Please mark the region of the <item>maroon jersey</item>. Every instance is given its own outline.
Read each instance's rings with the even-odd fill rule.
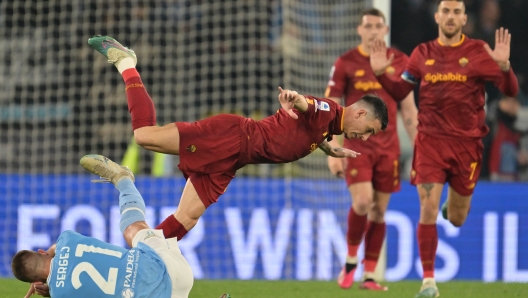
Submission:
[[[330,78],[325,95],[327,97],[340,97],[345,96],[345,106],[348,106],[360,100],[363,95],[370,94],[375,94],[383,99],[387,106],[389,117],[389,123],[386,130],[370,137],[367,143],[359,139],[345,139],[344,144],[345,148],[352,148],[361,152],[365,152],[373,150],[382,151],[390,150],[399,154],[399,142],[397,132],[397,102],[384,90],[371,69],[369,55],[363,52],[359,46],[349,51],[337,59],[330,73]],[[399,78],[403,71],[408,61],[408,57],[403,53],[397,50],[391,48],[387,51],[395,56],[392,66],[387,69],[386,74],[395,79]]]
[[[259,121],[255,121],[251,119],[246,119],[246,126],[242,125],[242,129],[245,129],[248,137],[247,152],[242,147],[242,152],[246,157],[241,158],[245,164],[256,163],[283,163],[295,161],[308,155],[316,149],[327,138],[332,135],[337,135],[343,133],[343,120],[344,112],[343,108],[331,100],[318,98],[307,95],[308,106],[308,110],[303,113],[293,110],[298,115],[298,119],[291,118],[283,109],[279,109],[276,114]]]
[[[405,81],[416,84],[421,81],[419,98],[418,131],[439,136],[474,138],[482,138],[489,130],[485,123],[485,81],[491,81],[506,95],[515,96],[518,90],[517,81],[510,67],[510,72],[503,72],[496,63],[484,49],[484,41],[471,39],[463,35],[460,42],[451,46],[445,46],[440,43],[439,39],[418,45],[411,55],[406,71],[401,75]]]

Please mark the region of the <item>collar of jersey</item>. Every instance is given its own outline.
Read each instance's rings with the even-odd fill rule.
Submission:
[[[460,41],[449,46],[452,47],[456,47],[462,45],[462,44],[465,40],[465,34],[462,34],[461,39]],[[440,46],[447,46],[445,45],[441,42],[440,38],[437,39],[437,40],[437,41]]]

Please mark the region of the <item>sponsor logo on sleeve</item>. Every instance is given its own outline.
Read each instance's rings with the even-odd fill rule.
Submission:
[[[326,102],[322,101],[318,101],[314,99],[315,111],[316,113],[318,110],[325,111],[330,111],[330,105]]]

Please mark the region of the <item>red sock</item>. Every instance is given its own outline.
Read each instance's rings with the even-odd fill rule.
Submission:
[[[163,230],[163,233],[166,239],[170,238],[177,237],[178,241],[182,239],[188,232],[185,228],[174,216],[175,215],[171,215],[168,217],[161,223],[155,228]]]
[[[417,230],[417,236],[419,248],[420,258],[422,263],[423,271],[423,278],[434,278],[434,264],[435,260],[438,241],[437,226],[436,224],[423,224],[419,223]]]
[[[362,240],[364,234],[367,221],[367,215],[359,215],[354,211],[352,206],[349,211],[348,220],[347,240],[348,248],[348,256],[357,256],[357,252],[360,244]]]
[[[146,126],[156,126],[156,111],[152,100],[146,90],[136,69],[135,68],[131,68],[123,71],[122,75],[125,82],[126,88],[128,106],[132,119],[132,124],[133,130]]]
[[[379,256],[384,239],[386,230],[386,223],[378,223],[369,221],[367,230],[365,236],[365,251],[364,272],[374,272],[379,258]]]

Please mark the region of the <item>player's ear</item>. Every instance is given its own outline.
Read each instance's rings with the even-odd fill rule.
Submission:
[[[367,115],[367,111],[364,109],[359,109],[356,114],[356,119],[358,119],[366,116]]]
[[[438,25],[439,23],[439,13],[437,10],[434,14],[435,21]]]

